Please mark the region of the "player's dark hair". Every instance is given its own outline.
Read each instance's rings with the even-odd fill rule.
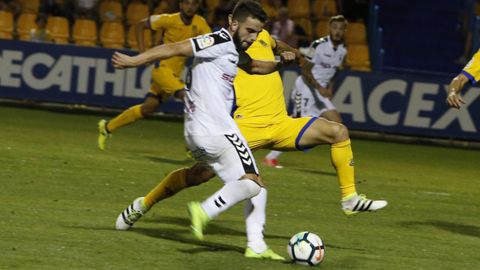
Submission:
[[[332,16],[329,20],[329,25],[330,25],[334,22],[343,22],[346,26],[348,23],[348,22],[346,18],[342,15],[335,15],[337,16]]]
[[[244,21],[247,17],[251,17],[252,18],[257,19],[263,23],[267,21],[268,17],[266,13],[263,9],[259,2],[252,0],[240,0],[235,6],[232,13],[232,18],[239,21]]]

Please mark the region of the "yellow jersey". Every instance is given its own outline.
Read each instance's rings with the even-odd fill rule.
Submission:
[[[179,11],[178,13],[168,14],[153,15],[149,17],[149,25],[152,30],[160,31],[162,34],[164,44],[173,43],[185,40],[200,35],[206,34],[211,32],[211,30],[205,19],[198,15],[194,15],[191,24],[185,25],[181,18]],[[173,71],[175,75],[179,76],[184,68],[185,62],[185,57],[174,57],[160,62],[160,67],[168,67]]]
[[[235,109],[233,117],[236,121],[243,122],[247,122],[253,125],[261,125],[265,123],[273,124],[284,117],[288,116],[284,98],[282,81],[278,71],[265,75],[251,75],[239,68],[237,76],[234,80],[235,98]],[[261,31],[256,40],[249,48],[246,52],[249,54],[252,59],[263,60],[275,60],[273,50],[276,46],[276,42],[265,29]]]
[[[478,81],[480,80],[480,50],[478,50],[464,68],[462,72],[466,77],[468,77],[472,84],[474,84]]]

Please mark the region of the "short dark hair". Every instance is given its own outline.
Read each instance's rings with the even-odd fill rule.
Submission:
[[[253,0],[240,0],[235,6],[233,10],[232,15],[233,19],[235,19],[239,21],[244,21],[247,17],[251,17],[260,21],[264,23],[267,21],[268,17],[266,13],[258,2]]]
[[[346,26],[348,23],[347,19],[342,15],[335,15],[337,16],[332,16],[329,20],[329,25],[333,24],[331,23],[334,22],[341,22],[345,23]]]

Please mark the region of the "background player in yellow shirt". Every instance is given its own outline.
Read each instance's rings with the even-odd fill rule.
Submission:
[[[451,82],[448,89],[448,95],[446,100],[447,104],[451,107],[460,108],[461,104],[465,104],[465,102],[459,94],[465,85],[469,82],[473,85],[480,80],[480,50],[478,50],[464,68],[461,73],[454,78]]]
[[[98,123],[99,129],[98,145],[101,150],[105,150],[105,143],[108,137],[117,129],[155,112],[161,103],[168,99],[169,96],[178,92],[184,88],[184,83],[179,79],[185,65],[185,57],[173,57],[156,64],[152,72],[152,82],[150,90],[143,104],[136,105],[127,109],[110,121],[102,120]],[[172,43],[180,41],[200,35],[210,33],[211,30],[204,18],[196,14],[201,0],[182,0],[179,5],[181,12],[170,14],[153,15],[139,22],[136,26],[137,41],[141,52],[145,50],[144,34],[144,29],[150,29],[158,31],[162,34],[164,44]],[[182,98],[182,96],[177,97]]]
[[[287,113],[283,93],[282,81],[278,72],[266,75],[249,75],[240,68],[234,82],[234,86],[236,97],[236,106],[233,115],[237,124],[252,150],[263,148],[286,151],[303,150],[322,144],[331,144],[331,161],[337,173],[341,194],[341,208],[347,216],[361,212],[378,210],[384,208],[388,203],[383,200],[371,200],[362,195],[357,194],[355,184],[353,155],[348,130],[343,124],[314,117],[290,118]],[[170,173],[153,189],[144,197],[137,198],[131,206],[123,211],[116,221],[126,220],[122,226],[117,225],[117,229],[125,230],[129,228],[156,203],[175,194],[184,188],[201,184],[215,176],[212,170],[204,165],[197,163],[191,167],[179,169]],[[246,52],[254,59],[263,60],[274,60],[274,54],[279,54],[283,51],[294,51],[299,56],[298,52],[282,42],[273,40],[267,31],[263,30],[255,41]],[[257,195],[257,199],[246,205],[245,214],[254,211],[256,218],[265,221],[265,214],[267,195],[266,191]],[[249,246],[258,250],[266,247],[265,243],[258,241],[254,243],[249,242]],[[263,258],[260,254],[246,253],[246,257]],[[259,226],[257,234],[262,232],[264,226]]]

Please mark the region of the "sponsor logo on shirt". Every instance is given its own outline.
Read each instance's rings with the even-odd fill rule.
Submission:
[[[223,73],[222,75],[222,79],[230,83],[233,83],[234,77],[234,76]]]
[[[210,36],[205,36],[197,39],[197,43],[199,48],[202,49],[204,49],[213,45],[215,42],[214,38]]]
[[[263,47],[267,47],[269,45],[263,40],[259,40],[259,42]]]

